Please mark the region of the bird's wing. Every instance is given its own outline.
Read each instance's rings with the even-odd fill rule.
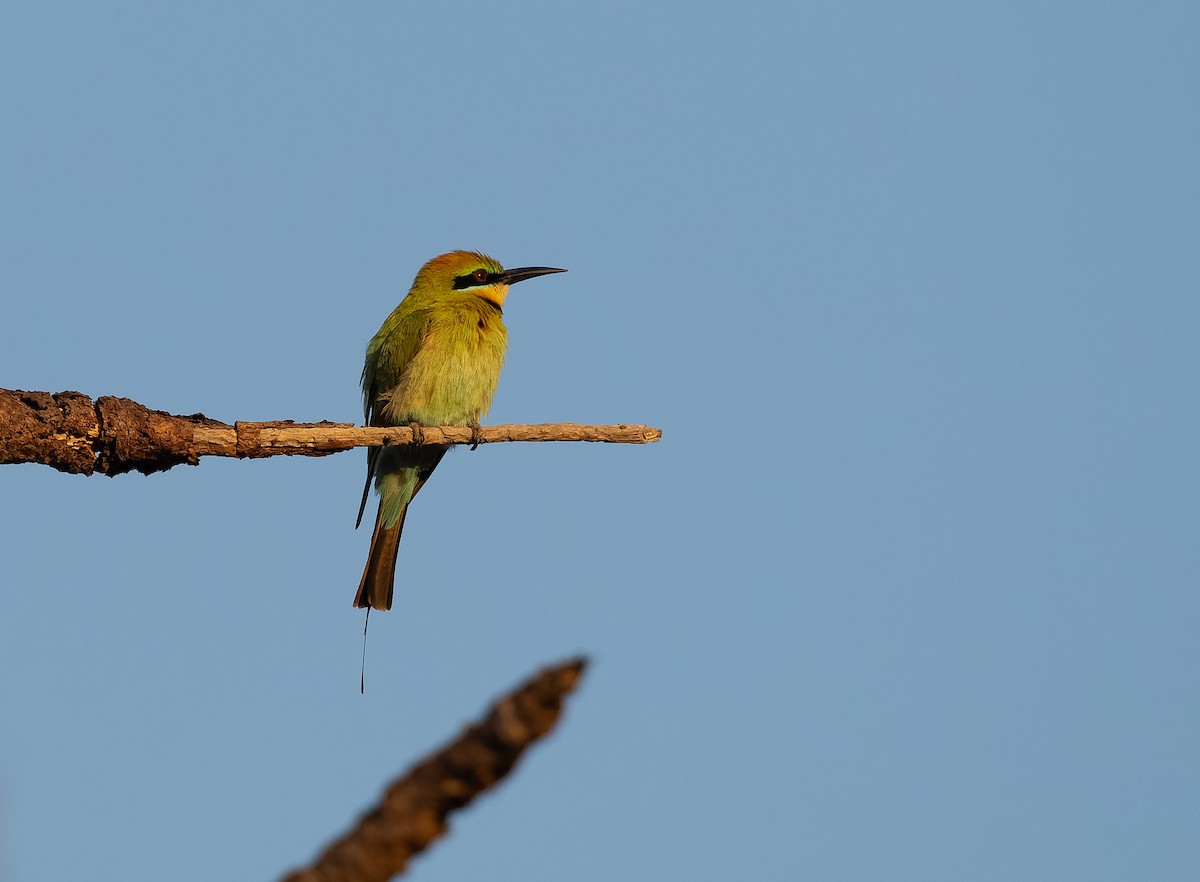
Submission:
[[[381,397],[397,386],[404,372],[420,348],[429,330],[431,319],[430,310],[406,308],[406,301],[402,301],[389,316],[368,345],[361,381],[364,401],[364,420],[367,425],[385,425],[381,420]],[[367,448],[368,466],[363,495],[355,527],[360,526],[375,473],[381,447]]]
[[[408,308],[403,300],[368,344],[361,381],[364,405],[364,419],[367,425],[387,425],[379,422],[381,398],[398,385],[404,372],[420,349],[433,321],[430,310],[419,308]]]

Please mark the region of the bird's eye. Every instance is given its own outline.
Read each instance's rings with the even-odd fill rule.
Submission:
[[[473,276],[474,280],[479,284],[483,284],[487,282],[489,274],[486,269],[481,268],[474,271]]]

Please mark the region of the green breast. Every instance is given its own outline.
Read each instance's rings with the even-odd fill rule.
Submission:
[[[451,303],[441,304],[431,310],[418,348],[403,370],[398,383],[384,398],[382,413],[387,422],[402,425],[413,421],[429,425],[467,425],[482,418],[489,409],[496,390],[507,346],[507,335],[500,310],[492,304],[471,295]]]

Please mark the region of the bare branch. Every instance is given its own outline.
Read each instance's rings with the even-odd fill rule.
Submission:
[[[355,828],[330,846],[311,867],[289,873],[281,882],[382,882],[403,871],[409,860],[447,831],[447,816],[496,784],[511,771],[526,748],[553,729],[561,713],[563,699],[575,688],[587,661],[581,658],[542,671],[493,705],[487,716],[433,755],[426,757],[387,789],[379,805],[362,816]]]
[[[129,399],[106,396],[94,400],[78,392],[47,393],[0,389],[0,464],[31,462],[45,464],[64,472],[89,475],[97,471],[111,476],[137,470],[146,475],[184,463],[194,465],[205,455],[252,458],[282,455],[322,456],[362,446],[390,444],[450,444],[526,441],[582,441],[643,444],[659,441],[661,430],[643,425],[594,426],[571,423],[482,427],[477,437],[469,427],[421,427],[415,434],[410,427],[357,427],[352,424],[325,422],[303,425],[289,421],[223,423],[198,414],[183,416],[152,410]]]

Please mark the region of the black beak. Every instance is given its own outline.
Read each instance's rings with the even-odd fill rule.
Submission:
[[[498,275],[497,281],[509,285],[539,276],[556,273],[566,272],[566,269],[547,267],[522,267],[506,270]]]

